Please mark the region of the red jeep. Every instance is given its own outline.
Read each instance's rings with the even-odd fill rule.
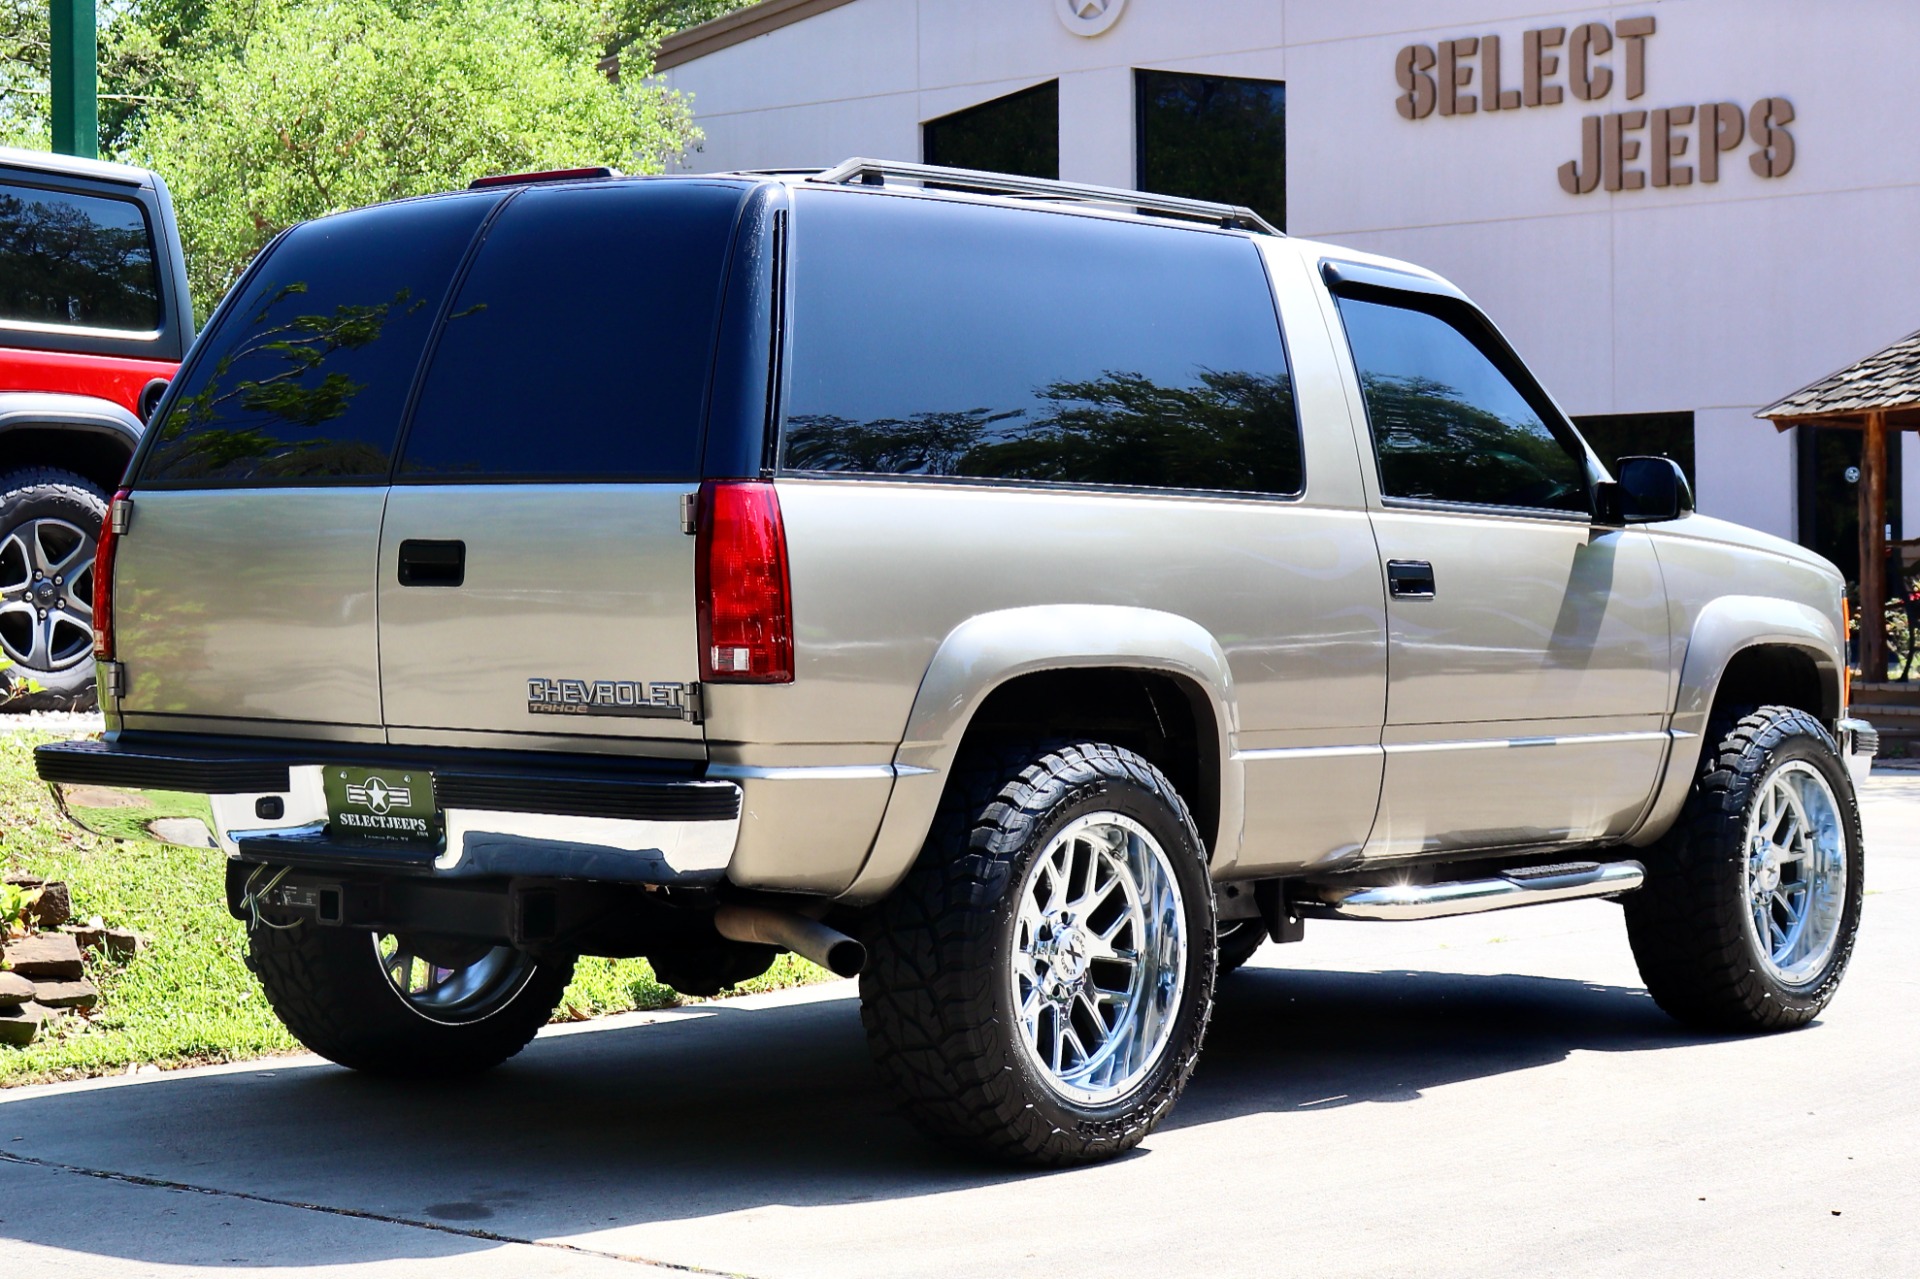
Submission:
[[[108,498],[127,466],[146,420],[192,339],[194,324],[180,244],[167,188],[156,174],[128,166],[0,147],[0,660],[0,707],[7,709],[85,709],[93,705],[92,564]]]

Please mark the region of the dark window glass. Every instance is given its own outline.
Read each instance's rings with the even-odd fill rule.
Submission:
[[[394,442],[424,344],[457,265],[497,192],[368,208],[294,227],[249,278],[202,343],[141,475],[145,481],[293,484],[317,481],[386,481]]]
[[[793,363],[783,465],[800,470],[976,477],[1288,494],[1302,488],[1301,452],[1291,384],[1264,269],[1255,246],[1245,237],[1060,214],[853,193],[801,192],[796,224]]]
[[[1058,81],[1050,82],[927,122],[923,127],[923,144],[926,163],[1052,179],[1059,178]]]
[[[1277,227],[1285,227],[1286,203],[1285,86],[1282,82],[1141,70],[1136,72],[1136,137],[1140,189],[1161,194],[1218,201],[1250,207]]]
[[[743,194],[738,186],[675,180],[536,189],[519,196],[496,220],[450,311],[407,439],[400,475],[460,478],[559,476],[678,479],[697,477],[715,324],[732,228]]]
[[[1617,476],[1619,458],[1627,456],[1665,456],[1678,463],[1692,485],[1694,481],[1694,415],[1690,412],[1662,413],[1580,416],[1573,419],[1574,424],[1599,459]]]
[[[0,321],[145,332],[160,328],[161,312],[153,242],[143,209],[132,201],[0,184]]]
[[[1344,296],[1339,304],[1366,399],[1384,496],[1482,505],[1586,511],[1589,507],[1583,464],[1553,433],[1529,399],[1467,335],[1437,314]]]

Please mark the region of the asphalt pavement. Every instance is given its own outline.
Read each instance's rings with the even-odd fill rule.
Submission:
[[[1223,989],[1200,1070],[1171,1119],[1133,1155],[1100,1167],[1034,1174],[958,1161],[914,1135],[878,1094],[849,983],[553,1029],[503,1069],[471,1083],[418,1088],[372,1082],[309,1058],[0,1092],[0,1239],[0,1270],[34,1276],[338,1275],[478,1278],[715,1273],[799,1279],[811,1276],[1468,1276],[1905,1277],[1920,1270],[1920,773],[1875,776],[1866,793],[1869,898],[1853,970],[1827,1015],[1802,1032],[1755,1038],[1702,1038],[1666,1020],[1639,987],[1616,906],[1586,902],[1422,924],[1310,923],[1306,944],[1267,948]]]

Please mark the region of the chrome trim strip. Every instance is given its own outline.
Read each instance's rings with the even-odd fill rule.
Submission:
[[[898,777],[932,773],[937,770],[916,766],[892,764],[763,766],[716,763],[708,765],[707,779],[804,781],[855,780],[891,780]]]
[[[1649,730],[1610,733],[1457,740],[1386,744],[1383,749],[1390,754],[1467,750],[1506,749],[1647,741],[1668,741],[1676,736],[1669,730]]]
[[[1236,751],[1233,758],[1245,762],[1341,758],[1381,754],[1383,747],[1377,743],[1359,745],[1317,746],[1265,748]]]

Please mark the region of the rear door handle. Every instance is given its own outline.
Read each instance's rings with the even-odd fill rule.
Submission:
[[[398,577],[399,585],[411,587],[458,587],[463,585],[466,549],[463,540],[403,540],[399,548]]]
[[[1436,598],[1436,586],[1433,568],[1430,562],[1409,560],[1392,560],[1387,563],[1389,594],[1395,598],[1419,600]]]

